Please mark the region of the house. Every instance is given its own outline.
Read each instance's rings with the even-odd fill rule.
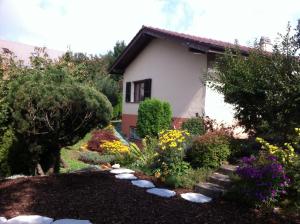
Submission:
[[[0,53],[12,53],[15,55],[17,59],[23,61],[24,65],[29,65],[31,53],[33,53],[35,48],[35,46],[25,44],[11,41],[5,40],[1,40],[0,38]],[[64,54],[64,52],[51,49],[46,49],[47,55],[48,53],[49,58],[53,59],[57,59]]]
[[[123,85],[122,131],[128,137],[134,137],[139,103],[146,98],[155,98],[169,102],[171,104],[173,115],[173,124],[175,128],[179,128],[183,121],[192,117],[203,116],[207,116],[220,122],[231,123],[235,122],[233,117],[234,111],[232,106],[224,102],[223,96],[213,90],[206,85],[206,78],[208,73],[212,71],[212,65],[215,60],[216,55],[224,53],[226,48],[234,48],[233,44],[215,40],[178,33],[156,28],[143,26],[112,66],[111,73],[120,74],[124,74]],[[240,46],[241,54],[248,55],[250,48]]]

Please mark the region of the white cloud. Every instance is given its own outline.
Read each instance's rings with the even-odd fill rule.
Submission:
[[[297,17],[300,17],[300,1],[296,0],[275,1],[251,0],[142,0],[108,0],[32,0],[28,1],[20,0],[0,0],[0,38],[9,39],[35,45],[42,45],[56,49],[65,50],[69,45],[73,51],[82,51],[90,53],[104,53],[113,47],[114,43],[118,40],[124,40],[128,43],[143,25],[149,25],[193,34],[231,42],[237,37],[243,45],[257,37],[262,36],[275,37],[278,31],[282,32],[285,28],[288,21],[296,22]]]

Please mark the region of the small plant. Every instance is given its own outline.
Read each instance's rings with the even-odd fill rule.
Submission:
[[[261,138],[256,138],[256,141],[261,144],[263,149],[267,150],[270,154],[276,156],[281,163],[286,164],[291,164],[293,161],[297,156],[297,155],[295,152],[295,148],[292,146],[297,142],[293,143],[284,143],[284,146],[282,147],[277,146],[270,143]],[[298,136],[296,137],[300,136],[300,128],[295,128],[295,132],[296,132]]]
[[[269,155],[266,153],[261,152],[258,157],[245,157],[243,158],[239,167],[237,170],[237,174],[240,178],[237,182],[234,192],[241,199],[247,203],[251,205],[259,206],[263,204],[267,205],[272,206],[276,203],[279,198],[281,194],[286,194],[285,190],[288,185],[290,181],[285,172],[284,167],[280,164],[275,156]]]
[[[123,144],[120,140],[106,141],[106,140],[102,142],[100,147],[103,149],[105,153],[112,154],[128,154],[130,151],[128,146]]]
[[[139,137],[143,138],[147,136],[158,136],[158,133],[161,131],[169,128],[171,124],[172,114],[171,107],[169,103],[161,101],[157,99],[146,99],[146,100],[140,103],[138,111],[137,128],[137,130]]]
[[[87,152],[81,152],[80,151],[78,160],[88,164],[97,165],[109,163],[111,163],[115,160],[115,156],[113,155],[108,155],[102,154],[102,155],[97,152],[89,151],[85,151]]]
[[[174,187],[182,186],[182,183],[179,178],[186,174],[190,167],[189,163],[183,161],[185,152],[185,146],[190,135],[187,131],[175,130],[167,130],[159,133],[158,144],[157,152],[158,152],[155,163],[156,163],[156,168],[153,172],[156,177],[159,178],[166,183],[171,186],[176,186]]]
[[[229,141],[228,137],[222,132],[214,131],[216,132],[208,132],[202,136],[200,136],[194,140],[190,149],[188,150],[187,155],[188,159],[193,167],[198,168],[202,167],[211,168],[217,168],[221,165],[222,161],[224,161],[229,157],[230,153]]]
[[[196,118],[191,118],[182,123],[182,128],[183,130],[187,130],[191,135],[195,136],[199,135],[203,135],[205,132],[205,128],[203,119],[198,117]]]
[[[109,130],[97,130],[92,133],[92,138],[88,141],[87,145],[87,149],[91,151],[96,151],[100,153],[103,153],[104,149],[101,145],[104,141],[117,141],[118,139],[111,130],[107,129]]]

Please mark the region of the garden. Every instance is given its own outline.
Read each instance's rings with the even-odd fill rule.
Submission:
[[[285,35],[281,35],[272,53],[266,53],[259,44],[255,44],[247,57],[241,54],[238,47],[226,50],[225,54],[218,58],[215,65],[218,72],[217,78],[207,75],[207,84],[224,95],[226,102],[234,105],[236,111],[235,118],[248,134],[248,139],[240,139],[235,136],[235,127],[219,123],[207,117],[196,117],[185,120],[180,129],[172,128],[172,110],[169,103],[156,99],[146,99],[140,103],[138,111],[137,132],[141,140],[133,141],[123,138],[117,127],[120,117],[122,101],[120,83],[122,78],[108,73],[107,69],[125,46],[121,41],[117,43],[114,50],[103,56],[89,56],[68,52],[56,62],[49,59],[44,49],[36,49],[31,58],[31,66],[25,66],[10,53],[0,54],[0,103],[0,203],[0,212],[10,217],[25,213],[42,214],[57,218],[68,216],[75,218],[89,218],[96,223],[104,221],[118,223],[128,223],[132,220],[154,222],[156,216],[159,223],[173,223],[179,220],[183,223],[197,223],[201,220],[211,223],[226,223],[235,221],[236,223],[299,222],[300,190],[300,65],[299,61],[300,39],[300,25],[293,30],[289,25]],[[200,183],[210,184],[215,176],[220,176],[229,181],[220,194],[208,203],[202,204],[188,203],[177,197],[170,199],[160,199],[147,194],[142,190],[129,186],[130,182],[117,179],[107,172],[118,166],[132,170],[137,178],[151,181],[157,186],[173,190],[179,194],[201,189]],[[232,164],[238,167],[229,174],[220,173],[224,166]],[[165,217],[159,212],[165,211]]]

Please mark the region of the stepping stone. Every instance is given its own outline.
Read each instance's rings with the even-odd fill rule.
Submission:
[[[115,169],[119,169],[120,168],[120,164],[115,164],[111,166],[113,167],[111,168]]]
[[[162,188],[152,188],[147,190],[148,193],[156,195],[162,197],[168,198],[172,197],[176,195],[176,192],[166,189]]]
[[[51,224],[53,221],[53,219],[48,217],[38,216],[40,215],[21,215],[8,220],[5,224]]]
[[[232,183],[230,177],[227,175],[222,174],[217,172],[213,173],[209,178],[209,181],[212,183],[220,185],[224,187],[229,187]]]
[[[225,193],[225,189],[221,186],[217,184],[207,182],[203,182],[195,185],[195,191],[198,193],[202,193],[200,194],[206,195],[213,198],[217,198],[221,196]]]
[[[132,174],[128,173],[121,173],[123,174],[118,174],[114,176],[118,179],[133,180],[137,179],[137,177]]]
[[[124,168],[120,168],[118,169],[114,169],[110,171],[110,173],[117,174],[132,173],[136,172],[135,171],[128,169]]]
[[[145,180],[134,180],[136,181],[131,181],[132,184],[138,187],[143,188],[154,188],[155,186],[151,181]]]
[[[51,224],[93,224],[88,220],[84,220],[68,219],[59,219],[61,220],[57,220]]]
[[[211,201],[213,199],[211,198],[199,193],[183,193],[182,195],[181,193],[181,197],[186,200],[191,202],[200,203],[206,203]]]
[[[7,219],[4,217],[0,217],[0,224],[4,224],[7,223]]]

